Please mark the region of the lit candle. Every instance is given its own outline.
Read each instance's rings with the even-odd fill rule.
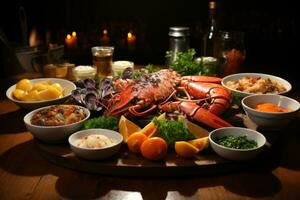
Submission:
[[[75,47],[77,47],[77,34],[74,30],[72,33],[72,39],[74,48]]]
[[[103,32],[102,37],[100,39],[101,44],[104,45],[108,45],[110,41],[110,38],[109,38],[107,29],[104,29]]]
[[[127,38],[127,42],[129,50],[134,50],[135,48],[136,37],[133,33],[129,32],[128,31]]]
[[[71,48],[73,45],[73,43],[72,36],[69,34],[68,33],[65,39],[65,43],[67,47]]]
[[[76,38],[77,34],[74,30],[72,33],[72,37],[75,38]]]
[[[65,37],[65,42],[67,46],[67,47],[72,48],[74,48],[77,44],[77,34],[74,30],[71,34],[67,34],[66,39]]]

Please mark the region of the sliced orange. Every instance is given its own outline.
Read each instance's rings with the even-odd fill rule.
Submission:
[[[146,125],[141,131],[142,132],[148,137],[150,137],[154,136],[157,130],[157,127],[154,122],[151,121],[151,122]],[[164,113],[162,114],[158,117],[156,118],[159,120],[165,120],[165,118],[166,114]]]
[[[126,143],[127,141],[129,136],[135,132],[140,131],[141,129],[140,127],[133,122],[129,120],[124,116],[122,115],[119,121],[119,131],[123,137],[123,141]]]
[[[206,148],[207,146],[208,148],[209,142],[208,136],[206,137],[200,138],[188,141],[188,143],[192,144],[192,145],[198,149],[200,150],[198,151],[200,151]]]
[[[186,141],[178,141],[176,142],[175,143],[175,150],[178,155],[184,158],[190,158],[196,155],[199,151],[199,149],[195,147],[195,146],[190,143]]]
[[[187,126],[190,131],[196,138],[200,138],[207,137],[209,135],[209,131],[208,131],[200,126],[196,124],[191,122],[192,121],[187,120],[185,121]]]

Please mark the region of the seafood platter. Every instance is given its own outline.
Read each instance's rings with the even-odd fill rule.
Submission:
[[[164,176],[206,174],[234,170],[269,162],[270,146],[266,145],[268,138],[264,136],[264,131],[257,128],[253,122],[245,123],[245,120],[251,121],[247,116],[240,103],[236,103],[233,90],[221,84],[223,78],[211,76],[183,76],[173,69],[162,69],[150,72],[149,70],[139,70],[138,74],[131,68],[127,68],[120,77],[106,78],[100,80],[88,79],[75,82],[76,86],[68,100],[64,104],[74,105],[86,108],[88,112],[77,121],[72,112],[67,112],[71,108],[61,109],[55,109],[43,111],[43,107],[39,109],[38,115],[31,115],[33,119],[46,129],[50,126],[65,127],[84,119],[82,127],[69,134],[69,141],[67,138],[57,143],[53,143],[46,140],[35,139],[37,145],[45,157],[53,162],[69,168],[101,174],[139,176]],[[237,151],[242,152],[255,150],[259,153],[250,159],[243,159],[243,152],[235,156],[222,157],[211,148],[211,141],[216,146],[223,148],[231,155],[235,155]],[[285,104],[287,108],[268,110],[270,105],[263,105],[267,110],[261,110],[257,112],[272,112],[295,113],[300,109],[297,103],[292,104]],[[251,131],[244,131],[246,135],[241,135],[240,131],[235,130],[219,138],[214,134],[213,142],[211,135],[215,130],[225,128],[235,128],[256,129]],[[281,92],[292,88],[285,88],[276,82]],[[253,135],[256,130],[260,138],[259,143]],[[111,137],[107,129],[120,135]],[[272,101],[273,106],[281,107],[280,103]],[[274,87],[269,85],[275,82],[272,80],[267,83],[269,89]],[[32,123],[31,119],[26,119],[28,124]],[[101,130],[105,130],[105,134],[101,134]],[[46,122],[50,117],[50,123]],[[275,93],[271,95],[279,95]]]

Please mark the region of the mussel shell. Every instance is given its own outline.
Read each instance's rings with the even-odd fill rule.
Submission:
[[[92,93],[87,93],[85,96],[84,100],[86,108],[90,110],[97,110],[98,106],[97,103],[98,99],[97,101],[97,97],[94,93],[90,92]]]
[[[82,92],[81,89],[75,89],[77,90],[73,90],[71,94],[72,97],[77,103],[82,104],[83,103],[82,100],[81,96]]]
[[[82,82],[84,83],[84,87],[87,88],[96,88],[96,81],[93,79],[86,79]]]

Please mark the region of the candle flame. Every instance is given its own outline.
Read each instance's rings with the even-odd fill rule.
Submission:
[[[30,34],[29,41],[29,46],[36,46],[40,44],[40,42],[38,34],[36,29],[35,28],[33,29],[32,30]]]
[[[73,38],[74,36],[75,38],[77,34],[74,30],[72,33]]]
[[[70,40],[71,39],[71,35],[69,34],[68,33],[66,39]]]
[[[107,35],[108,33],[107,29],[104,29],[103,32],[104,35]]]
[[[127,37],[129,39],[131,39],[133,36],[134,35],[130,32],[128,32]]]

